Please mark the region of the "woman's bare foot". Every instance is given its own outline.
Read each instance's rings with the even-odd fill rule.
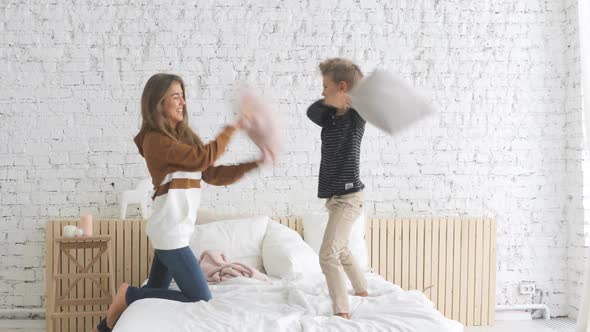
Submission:
[[[355,293],[355,296],[366,297],[368,297],[368,293],[367,291],[363,291],[361,292]]]
[[[345,319],[349,320],[351,317],[349,313],[338,313],[334,315],[339,316]]]
[[[107,313],[107,327],[111,329],[113,328],[116,322],[120,316],[127,307],[126,300],[126,294],[129,284],[123,282],[119,287],[111,305],[109,307]]]

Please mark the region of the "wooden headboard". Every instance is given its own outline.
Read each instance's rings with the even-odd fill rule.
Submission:
[[[423,291],[441,313],[468,326],[494,325],[496,261],[496,232],[495,219],[463,217],[435,217],[419,218],[389,217],[385,218],[366,218],[366,240],[369,263],[372,271],[407,290],[412,289]],[[112,235],[114,250],[115,285],[125,282],[139,286],[147,278],[153,255],[153,249],[145,232],[145,223],[139,219],[100,219],[94,221],[94,235]],[[53,267],[53,239],[61,234],[64,225],[77,225],[77,220],[49,220],[46,230],[47,267]],[[58,319],[56,330],[68,332],[87,330],[98,323],[98,317]],[[303,222],[301,216],[273,217],[273,219],[303,235]],[[98,290],[89,282],[78,286],[72,295],[80,297],[90,296]],[[108,272],[108,266],[106,259],[101,259],[90,272]],[[52,285],[52,268],[46,268],[46,289],[48,295]],[[92,249],[77,251],[76,257],[91,260]],[[62,271],[75,272],[75,266],[62,259]],[[95,305],[94,311],[106,310],[106,306]],[[69,310],[78,310],[74,307]]]
[[[495,321],[496,257],[496,221],[492,218],[470,217],[426,217],[422,218],[400,217],[368,218],[366,224],[366,242],[371,270],[375,273],[407,290],[414,289],[422,291],[435,305],[438,310],[448,318],[458,321],[467,326],[482,326],[493,325]]]

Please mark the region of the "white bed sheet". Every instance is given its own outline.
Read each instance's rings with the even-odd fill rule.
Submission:
[[[268,283],[242,278],[238,278],[216,285],[210,286],[213,298],[208,302],[183,303],[159,299],[144,299],[131,304],[120,318],[115,327],[113,332],[160,331],[190,332],[199,331],[379,331],[417,331],[458,332],[463,331],[463,325],[457,322],[447,319],[434,308],[432,303],[420,291],[404,291],[399,287],[388,282],[378,275],[366,273],[370,296],[365,298],[350,296],[352,319],[346,320],[332,315],[331,305],[324,276],[319,274],[285,280],[274,280]],[[348,288],[352,291],[349,283]]]

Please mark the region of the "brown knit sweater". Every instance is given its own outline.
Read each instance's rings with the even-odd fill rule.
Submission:
[[[215,162],[225,151],[231,137],[237,128],[228,125],[214,140],[204,145],[189,145],[173,139],[161,133],[153,131],[139,133],[134,139],[140,153],[145,159],[157,196],[167,193],[169,189],[177,189],[200,188],[200,180],[192,179],[175,178],[163,185],[162,183],[167,175],[177,172],[202,172],[202,180],[210,184],[219,186],[232,184],[238,180],[247,172],[257,167],[257,162],[250,162],[234,165],[213,166]]]

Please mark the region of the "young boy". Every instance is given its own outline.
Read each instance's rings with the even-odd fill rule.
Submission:
[[[323,99],[315,102],[307,109],[307,117],[322,128],[321,133],[322,143],[318,190],[318,197],[327,199],[326,206],[329,212],[329,218],[320,251],[320,264],[326,279],[335,315],[350,319],[350,313],[345,281],[345,272],[349,279],[357,296],[367,296],[367,283],[362,271],[349,250],[348,243],[353,224],[362,212],[364,203],[363,184],[359,178],[360,148],[364,132],[365,122],[354,109],[349,106],[348,92],[363,76],[358,66],[346,59],[334,58],[323,61],[319,66],[323,79]]]

